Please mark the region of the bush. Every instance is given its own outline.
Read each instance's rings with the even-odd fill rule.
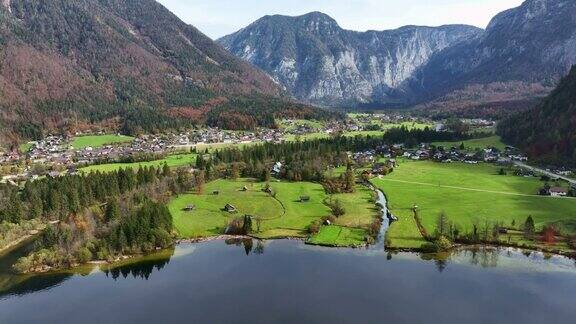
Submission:
[[[424,244],[421,245],[421,248],[422,252],[427,253],[434,253],[446,251],[451,249],[452,247],[452,242],[447,238],[443,236],[441,236],[433,242],[428,242]]]
[[[370,224],[370,226],[368,232],[371,237],[376,237],[380,231],[382,224],[381,220],[377,218]]]
[[[335,217],[339,217],[344,215],[346,212],[340,201],[337,198],[335,201],[330,203],[329,205],[331,209],[332,213]]]
[[[452,243],[449,239],[444,236],[441,236],[440,238],[435,241],[435,245],[436,245],[439,251],[446,251],[452,248]]]
[[[313,221],[308,227],[308,233],[312,234],[316,234],[320,231],[321,225],[322,224],[318,221]]]
[[[77,251],[75,256],[78,261],[78,263],[82,263],[80,264],[86,263],[92,260],[92,253],[88,248],[84,247],[82,248],[81,248]]]

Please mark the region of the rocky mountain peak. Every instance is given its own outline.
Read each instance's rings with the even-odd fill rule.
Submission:
[[[340,29],[340,27],[336,21],[331,17],[323,13],[319,12],[312,12],[301,16],[295,17],[295,20],[306,27],[307,31],[313,33],[322,33],[328,31],[333,31],[336,29]]]
[[[576,61],[576,0],[528,0],[518,7],[507,10],[494,17],[486,30],[464,25],[452,25],[436,27],[407,26],[394,30],[359,32],[344,30],[329,16],[316,12],[297,17],[274,16],[267,26],[261,21],[218,41],[229,51],[263,69],[298,99],[321,105],[333,106],[384,105],[410,105],[433,100],[459,90],[474,89],[482,85],[508,84],[505,97],[518,98],[518,93],[526,94],[526,89],[551,89]],[[475,102],[474,90],[472,90],[470,102]],[[501,98],[499,90],[494,100]]]
[[[475,27],[462,25],[435,27],[409,26],[395,30],[359,32],[342,29],[334,19],[320,12],[313,12],[299,17],[275,16],[267,16],[238,32],[218,40],[226,49],[266,71],[298,99],[316,104],[330,106],[379,103],[391,100],[405,101],[398,94],[404,91],[402,87],[418,68],[425,64],[435,54],[457,43],[479,36],[483,31]]]

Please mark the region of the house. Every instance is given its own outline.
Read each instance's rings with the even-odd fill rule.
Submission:
[[[552,187],[554,188],[550,188],[549,192],[552,197],[566,197],[568,194],[568,190],[564,188],[560,187]]]
[[[308,202],[312,199],[308,196],[300,196],[300,202]]]
[[[233,213],[237,212],[236,206],[235,208],[234,206],[230,204],[226,204],[224,208],[224,212],[225,211],[229,213]]]
[[[370,173],[377,174],[383,174],[385,170],[385,165],[381,163],[375,163],[372,168],[372,172]]]
[[[278,175],[281,171],[282,167],[282,163],[280,162],[276,162],[272,169],[272,173],[275,175]]]
[[[196,207],[195,205],[191,204],[189,205],[188,205],[182,210],[189,212],[193,211]]]

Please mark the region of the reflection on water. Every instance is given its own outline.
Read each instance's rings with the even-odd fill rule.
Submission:
[[[230,322],[271,323],[281,319],[287,322],[380,322],[411,323],[428,321],[446,323],[524,323],[563,322],[576,316],[573,300],[576,296],[576,269],[574,261],[566,258],[519,250],[480,247],[438,254],[406,253],[369,249],[336,249],[308,246],[298,240],[261,241],[247,238],[194,244],[182,244],[171,250],[161,252],[113,266],[85,268],[81,272],[32,276],[19,276],[9,272],[6,263],[18,255],[5,256],[0,262],[0,323],[25,322],[58,322],[64,318],[70,322],[98,323],[103,322],[161,322],[165,321],[225,323]],[[516,312],[520,305],[523,313]],[[443,311],[450,306],[451,312]]]
[[[125,279],[129,276],[146,280],[149,280],[151,275],[155,271],[160,271],[170,262],[170,258],[163,259],[159,259],[144,261],[135,262],[129,265],[114,267],[102,270],[107,276],[115,280],[119,279],[121,277]]]
[[[371,256],[380,255],[387,261],[410,260],[419,259],[435,267],[439,273],[444,272],[448,267],[465,265],[486,268],[505,268],[530,271],[576,271],[576,262],[566,257],[508,248],[478,247],[454,250],[450,252],[434,253],[413,253],[389,251],[376,251],[372,249],[340,249],[306,246],[306,250],[315,250],[330,253],[361,255]],[[85,267],[64,273],[33,275],[17,275],[13,273],[10,266],[18,258],[24,254],[28,247],[27,245],[4,256],[0,260],[0,298],[11,295],[22,295],[55,287],[76,275],[89,275],[95,267]],[[174,249],[158,252],[142,258],[125,261],[126,263],[100,267],[101,272],[108,278],[115,280],[131,278],[149,280],[154,272],[162,271],[170,262],[172,258],[186,257],[194,253],[196,245],[192,244],[183,244]],[[239,248],[242,254],[247,256],[264,254],[266,250],[265,242],[260,240],[241,238],[231,238],[222,242],[226,245]],[[207,243],[200,243],[199,247]]]
[[[243,247],[244,251],[247,256],[252,253],[257,254],[263,254],[265,249],[264,242],[260,240],[256,240],[249,238],[231,238],[224,241],[226,245],[233,245],[239,247]],[[253,242],[256,241],[256,243]]]

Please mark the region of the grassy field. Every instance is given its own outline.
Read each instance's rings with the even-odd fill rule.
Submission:
[[[134,140],[134,138],[129,136],[117,135],[94,135],[92,136],[83,136],[77,137],[73,140],[71,144],[73,148],[78,149],[83,149],[88,147],[97,148],[110,144],[114,144],[130,142]]]
[[[186,154],[171,155],[163,159],[159,160],[145,162],[129,163],[112,163],[108,164],[94,165],[86,167],[80,169],[80,171],[88,173],[100,171],[101,172],[111,172],[116,171],[122,168],[126,169],[127,168],[137,169],[143,167],[161,167],[166,163],[170,167],[178,167],[190,165],[195,163],[196,161],[197,154],[190,153]]]
[[[302,141],[329,138],[330,136],[331,135],[325,132],[312,132],[314,133],[310,133],[302,135],[297,135],[289,134],[285,136],[284,135],[284,140],[287,141],[294,141],[298,140],[298,139]]]
[[[358,228],[362,228],[366,229],[378,215],[379,211],[375,203],[375,193],[368,188],[360,185],[356,187],[356,192],[348,194],[336,194],[331,197],[331,199],[340,201],[346,212],[343,216],[339,217],[336,221],[336,225]]]
[[[307,228],[313,222],[331,214],[330,208],[325,204],[329,198],[320,184],[301,182],[274,182],[270,183],[272,189],[276,194],[275,198],[262,191],[264,184],[247,179],[237,180],[218,180],[207,184],[204,195],[190,194],[181,195],[170,202],[169,208],[173,216],[175,227],[180,237],[185,238],[201,238],[222,234],[227,224],[232,218],[247,215],[262,217],[260,232],[254,222],[254,236],[264,239],[284,237],[308,237]],[[378,214],[372,199],[372,192],[366,188],[359,188],[356,193],[335,195],[332,199],[340,199],[347,213],[336,221],[336,225],[345,228],[342,235],[337,237],[324,235],[314,238],[314,243],[322,243],[323,245],[356,246],[364,244],[367,228]],[[237,208],[237,213],[232,214],[222,210],[226,204],[230,204]],[[190,204],[196,206],[195,210],[189,212],[183,210]],[[300,196],[310,196],[310,202],[300,202]],[[212,193],[219,190],[218,196]],[[245,185],[247,191],[242,190]]]
[[[328,226],[323,226],[318,234],[311,237],[307,242],[308,244],[338,247],[360,247],[366,245],[365,241],[366,231],[361,229],[344,227],[335,225]]]
[[[276,199],[262,191],[264,184],[248,180],[231,181],[227,180],[218,180],[207,184],[204,195],[191,194],[181,195],[173,200],[169,206],[171,212],[174,218],[175,227],[182,238],[197,238],[222,234],[225,226],[231,218],[246,215],[258,216],[263,219],[260,231],[253,234],[262,238],[268,238],[288,236],[305,237],[307,228],[312,222],[330,214],[330,210],[324,203],[326,195],[321,185],[309,183],[287,183],[281,182],[271,183],[271,186],[276,193]],[[221,210],[227,204],[231,204],[237,208],[238,212],[234,215]],[[301,195],[311,196],[310,202],[304,203],[298,202]],[[182,211],[188,204],[194,204],[197,208],[191,212]],[[249,189],[245,193],[241,189],[245,186]],[[216,190],[220,191],[218,195],[211,194]]]
[[[459,147],[463,142],[467,150],[483,149],[489,147],[494,147],[499,149],[504,150],[506,146],[501,140],[500,136],[491,136],[489,137],[481,138],[464,141],[452,142],[436,142],[431,144],[438,146],[442,146],[446,148],[455,147]]]
[[[404,122],[400,123],[383,123],[381,124],[384,130],[387,130],[393,128],[405,127],[411,130],[412,129],[424,129],[427,127],[432,128],[435,126],[432,124],[425,123],[411,122]]]
[[[430,162],[417,162],[405,161],[391,174],[381,179],[373,179],[373,183],[385,192],[389,200],[389,208],[401,220],[393,224],[388,233],[388,238],[392,241],[391,247],[404,248],[417,248],[424,242],[413,219],[412,206],[417,205],[423,224],[430,234],[434,232],[437,216],[444,210],[449,218],[465,232],[469,232],[476,220],[481,225],[487,221],[493,223],[499,222],[509,227],[513,220],[519,226],[530,214],[534,219],[538,228],[550,222],[556,222],[570,227],[576,220],[576,201],[571,199],[544,197],[534,195],[543,184],[536,178],[527,178],[510,175],[506,176],[498,176],[498,167],[492,165],[442,164]]]
[[[318,121],[314,120],[296,120],[292,123],[290,123],[286,120],[277,120],[277,123],[279,128],[287,131],[291,131],[296,130],[298,126],[303,125],[307,126],[313,129],[319,130],[324,127],[324,126],[323,122]]]
[[[219,150],[230,148],[234,147],[238,149],[243,149],[244,147],[263,144],[261,143],[263,142],[252,142],[248,143],[218,143],[202,144],[198,144],[193,147],[196,149],[196,152],[206,152],[204,151],[213,152]]]

